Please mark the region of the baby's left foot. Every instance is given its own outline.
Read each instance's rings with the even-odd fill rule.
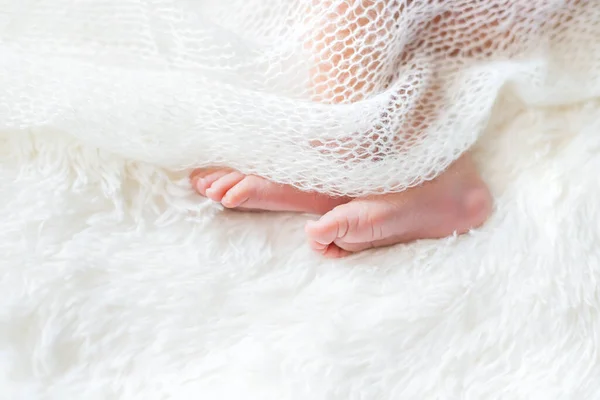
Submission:
[[[195,170],[190,177],[192,185],[197,192],[202,195],[222,204],[225,208],[244,210],[257,210],[295,212],[322,215],[336,207],[349,201],[349,198],[335,197],[317,193],[301,191],[295,187],[275,183],[261,177],[243,174],[238,171],[226,168],[209,168]]]
[[[370,248],[380,247],[422,239],[446,238],[454,233],[461,234],[484,223],[492,210],[492,199],[487,187],[480,177],[469,155],[465,155],[454,163],[448,170],[434,180],[404,192],[373,196],[353,200],[349,203],[338,206],[315,222],[307,222],[306,229],[311,247],[316,251],[328,257],[337,258]]]

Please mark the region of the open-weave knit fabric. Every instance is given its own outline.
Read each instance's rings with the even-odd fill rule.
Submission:
[[[600,1],[592,0],[331,0],[87,0],[0,0],[0,130],[20,131],[53,130],[71,134],[90,145],[130,158],[176,169],[222,164],[304,189],[343,195],[356,195],[400,191],[437,175],[475,142],[486,125],[499,96],[508,94],[529,105],[566,104],[600,95]]]

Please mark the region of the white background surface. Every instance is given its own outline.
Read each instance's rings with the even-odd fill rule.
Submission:
[[[507,124],[493,127],[475,154],[496,198],[496,211],[484,228],[465,236],[374,251],[340,261],[326,261],[311,253],[304,241],[303,226],[306,216],[227,213],[193,195],[185,182],[149,166],[124,161],[51,132],[23,133],[1,132],[0,145],[0,399],[278,399],[586,399],[600,399],[600,301],[597,284],[600,273],[600,106],[589,104],[568,109],[531,110]]]

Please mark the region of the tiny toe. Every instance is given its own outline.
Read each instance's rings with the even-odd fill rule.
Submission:
[[[215,171],[215,169],[213,168],[197,168],[192,171],[189,176],[190,180],[201,178]]]
[[[203,185],[199,185],[199,182],[208,175],[215,172],[215,168],[199,168],[194,170],[190,173],[189,178],[191,185],[194,190],[200,194],[204,195],[205,188]]]
[[[221,201],[223,205],[228,208],[234,208],[242,206],[250,197],[254,191],[254,187],[251,180],[248,176],[244,176],[242,180],[241,180],[227,192],[224,196]]]
[[[319,253],[324,253],[329,245],[330,244],[324,244],[312,239],[309,239],[309,244],[312,250]],[[308,233],[308,228],[307,231]]]
[[[334,242],[335,240],[344,236],[348,230],[348,223],[347,219],[344,215],[343,206],[340,206],[333,209],[333,210],[326,214],[317,221],[308,221],[304,229],[311,239],[323,245],[328,245]]]
[[[313,240],[309,240],[309,244],[312,250],[328,258],[341,258],[351,254],[351,252],[345,250],[336,245],[335,243],[323,244]]]
[[[203,177],[197,177],[195,181],[195,187],[197,192],[204,196],[207,196],[206,192],[212,185],[216,181],[222,177],[230,173],[230,170],[221,169],[208,174]]]
[[[342,258],[348,256],[352,254],[352,252],[346,250],[341,248],[335,244],[331,243],[333,244],[328,245],[326,250],[321,254],[327,258]]]
[[[214,201],[218,201],[220,202],[228,191],[237,184],[244,179],[245,175],[239,172],[235,171],[227,174],[221,177],[212,184],[210,188],[206,189],[206,195]]]

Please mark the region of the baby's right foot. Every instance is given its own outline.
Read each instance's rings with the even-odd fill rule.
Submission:
[[[311,247],[316,251],[328,257],[337,258],[368,249],[423,239],[443,238],[454,233],[461,234],[481,225],[488,217],[492,208],[492,199],[487,187],[480,177],[468,153],[460,158],[446,171],[435,179],[420,186],[402,192],[359,198],[337,207],[316,221],[307,222],[306,230]]]
[[[307,213],[322,215],[336,207],[349,201],[349,198],[339,197],[333,197],[317,193],[305,192],[288,185],[278,184],[254,175],[246,175],[234,170],[225,168],[208,168],[196,170],[192,173],[190,179],[195,190],[200,194],[222,204],[224,207],[245,210],[256,210],[279,211]]]

